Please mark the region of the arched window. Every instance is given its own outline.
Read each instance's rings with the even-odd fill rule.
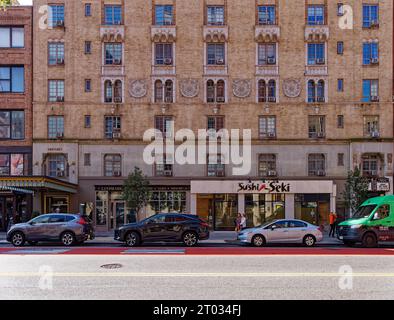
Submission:
[[[276,84],[275,80],[270,80],[268,83],[268,101],[271,102],[276,102]]]
[[[317,86],[317,101],[320,102],[324,102],[325,100],[325,84],[323,80],[319,80]]]
[[[155,93],[154,91],[155,101],[156,103],[161,102],[163,102],[163,84],[161,80],[157,80],[155,83]]]
[[[105,102],[108,103],[112,102],[113,98],[113,91],[112,82],[110,80],[106,80],[104,85],[105,97]]]
[[[263,80],[259,80],[258,83],[258,101],[261,102],[266,102],[266,82]]]
[[[308,83],[308,102],[316,102],[316,89],[315,82],[313,80],[309,80]]]
[[[168,103],[172,103],[173,101],[173,82],[171,80],[167,80],[165,83],[165,102]]]
[[[216,102],[225,102],[225,84],[224,80],[220,80],[217,82],[216,95]]]
[[[207,102],[210,103],[214,103],[215,101],[215,85],[213,80],[208,80],[207,83]]]
[[[121,103],[122,101],[122,81],[118,80],[115,81],[114,90],[114,102]]]
[[[108,177],[117,176],[121,176],[121,155],[117,154],[108,154],[104,156],[104,176]]]

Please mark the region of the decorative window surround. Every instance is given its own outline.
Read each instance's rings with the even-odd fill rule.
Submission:
[[[122,25],[113,25],[109,26],[101,26],[100,29],[100,37],[102,42],[124,42],[125,40],[125,33],[124,26]]]
[[[125,78],[123,77],[102,77],[101,80],[101,95],[102,103],[109,104],[121,104],[125,103]],[[122,101],[121,103],[115,102],[105,102],[105,83],[107,80],[111,81],[112,85],[113,88],[114,86],[116,81],[118,81],[118,80],[122,82]],[[113,95],[114,97],[114,92]]]
[[[151,29],[151,36],[152,42],[158,42],[162,43],[171,42],[175,42],[176,40],[176,26],[152,26]]]
[[[278,42],[280,38],[280,27],[275,25],[257,25],[259,26],[255,26],[255,38],[256,42]]]
[[[211,79],[214,83],[216,87],[217,83],[217,82],[221,80],[224,81],[225,87],[224,85],[225,95],[224,93],[225,102],[223,103],[228,103],[228,80],[227,78],[215,77],[206,77],[204,80],[204,102],[210,104],[217,104],[217,102],[207,102],[207,82]]]
[[[163,84],[163,97],[165,97],[164,89],[164,85],[167,80],[171,80],[173,84],[173,100],[171,103],[171,104],[176,103],[176,90],[177,86],[176,79],[175,77],[152,77],[151,82],[151,87],[152,89],[151,102],[157,104],[163,103],[161,104],[166,104],[166,102],[155,102],[155,84],[157,80],[160,80]]]
[[[313,26],[306,26],[305,29],[305,41],[310,42],[323,42],[328,41],[329,37],[329,27],[324,25],[317,25]]]
[[[322,103],[327,103],[329,102],[328,97],[329,92],[328,89],[328,79],[326,78],[320,78],[312,77],[308,77],[305,82],[305,94],[306,92],[305,102],[309,104],[315,104],[319,102],[309,102],[308,99],[308,84],[310,80],[315,81],[313,82],[317,83],[322,80],[323,82],[324,80],[324,97],[325,101]]]
[[[207,52],[208,48],[207,43],[206,41],[204,44],[204,75],[223,76],[229,75],[228,74],[228,43],[226,42],[224,43],[225,49],[225,63],[222,65],[208,65],[207,56]]]
[[[275,95],[276,101],[271,103],[279,103],[280,86],[280,82],[279,77],[256,77],[255,86],[256,86],[255,95],[256,103],[260,104],[265,103],[269,103],[271,102],[265,101],[267,102],[259,102],[259,82],[260,80],[264,80],[266,82],[267,86],[270,80],[274,80],[275,82],[275,91],[276,91]],[[268,87],[266,93],[268,98]]]
[[[105,77],[123,77],[125,74],[125,63],[124,59],[125,55],[125,46],[123,43],[122,48],[122,56],[121,60],[122,64],[120,65],[106,65],[105,62],[106,57],[105,46],[105,42],[103,42],[102,45],[102,68],[101,75]]]
[[[173,62],[172,60],[172,65],[156,65],[155,62],[155,42],[152,42],[152,63],[151,61],[152,67],[152,71],[151,71],[153,76],[165,76],[170,75],[168,76],[176,75],[176,43],[173,43],[173,47],[172,49],[173,51],[172,56]]]
[[[205,42],[215,42],[213,43],[220,42],[228,42],[229,38],[229,30],[228,26],[204,26],[203,31],[203,38]]]
[[[256,72],[256,76],[279,76],[279,43],[275,41],[276,45],[276,53],[275,55],[276,63],[272,65],[259,65],[259,44],[262,42],[256,42],[256,53],[255,58]]]

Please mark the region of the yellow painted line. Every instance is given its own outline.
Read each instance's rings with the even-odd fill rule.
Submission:
[[[301,273],[290,273],[286,272],[282,273],[225,273],[227,272],[219,273],[151,273],[129,272],[104,272],[79,272],[75,273],[69,272],[42,273],[36,272],[4,272],[0,273],[0,277],[40,277],[45,276],[78,278],[79,277],[155,277],[165,277],[169,278],[188,277],[237,277],[241,278],[250,277],[262,278],[285,277],[325,277],[325,278],[349,276],[363,278],[394,278],[394,273],[333,273],[325,272],[307,273],[309,272]]]

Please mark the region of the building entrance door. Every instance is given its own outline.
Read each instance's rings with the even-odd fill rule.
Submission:
[[[126,217],[125,202],[123,201],[116,201],[112,203],[112,215],[110,221],[110,229],[115,229],[125,224],[127,222],[125,221]]]

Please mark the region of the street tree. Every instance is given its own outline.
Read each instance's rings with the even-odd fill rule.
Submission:
[[[149,192],[150,194],[149,187],[150,183],[146,175],[144,175],[141,169],[135,166],[134,170],[128,176],[124,183],[123,194],[123,199],[127,202],[127,207],[137,214],[143,207],[147,205],[149,197]]]
[[[343,194],[343,197],[345,201],[346,206],[350,211],[350,213],[354,213],[357,209],[364,201],[368,199],[368,192],[369,182],[367,178],[362,176],[361,170],[357,167],[353,171],[349,171]]]
[[[10,6],[19,4],[17,0],[0,0],[0,9],[4,9],[4,10],[8,7]]]

